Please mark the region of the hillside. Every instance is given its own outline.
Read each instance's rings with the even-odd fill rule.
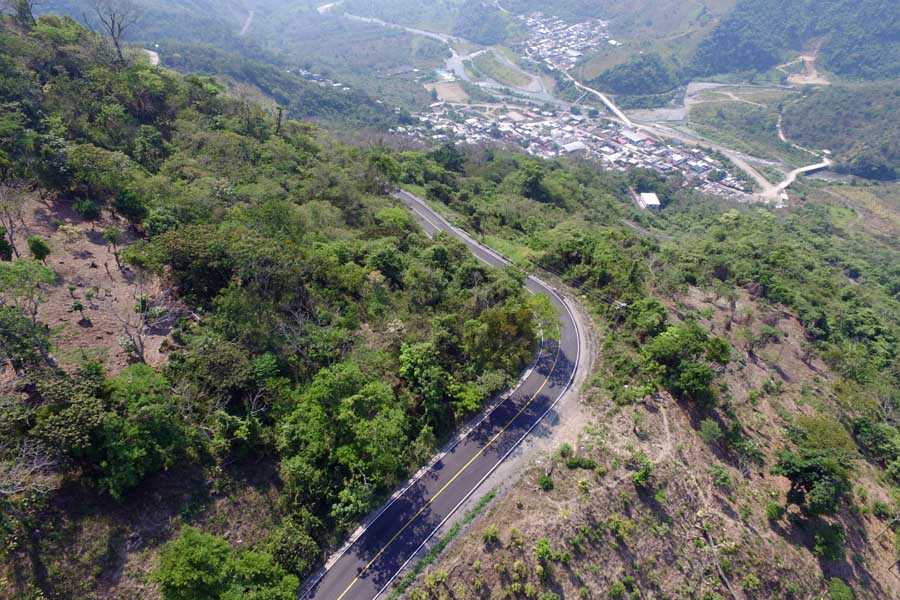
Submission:
[[[900,5],[889,0],[832,0],[826,3],[809,0],[793,0],[787,3],[773,0],[741,0],[734,9],[698,48],[694,64],[695,71],[701,75],[750,71],[765,71],[776,66],[789,51],[800,51],[816,40],[823,40],[820,56],[826,69],[838,75],[852,79],[884,79],[900,77]]]
[[[830,149],[839,160],[843,169],[862,177],[892,180],[900,177],[900,82],[886,82],[849,86],[830,86],[808,94],[797,102],[786,105],[784,116],[785,133],[803,146]]]
[[[534,353],[539,302],[525,296],[520,273],[487,268],[451,239],[430,240],[384,191],[399,174],[397,159],[383,151],[345,147],[308,123],[278,118],[251,102],[229,96],[216,81],[118,59],[107,43],[67,18],[48,16],[33,24],[0,19],[0,100],[6,108],[0,129],[2,243],[0,247],[0,350],[2,357],[0,473],[0,596],[11,598],[141,597],[146,598],[295,598],[299,579],[405,476],[419,467],[462,420],[519,373]],[[193,564],[195,553],[207,553],[209,563]]]
[[[900,185],[801,178],[783,209],[706,197],[686,183],[682,170],[608,170],[584,156],[542,159],[493,147],[444,144],[422,151],[346,144],[320,125],[290,118],[297,114],[358,131],[404,118],[346,83],[357,80],[385,98],[430,99],[417,80],[391,74],[399,64],[443,65],[445,43],[319,12],[313,3],[260,0],[244,37],[233,32],[248,4],[146,0],[164,18],[183,17],[179,39],[160,41],[163,66],[150,65],[138,45],[119,55],[109,40],[64,16],[0,17],[0,538],[0,599],[296,600],[302,579],[314,572],[364,519],[513,382],[555,336],[552,304],[524,290],[525,273],[534,273],[582,304],[596,357],[574,414],[559,412],[545,422],[549,453],[523,454],[473,512],[440,533],[431,554],[391,593],[417,600],[632,598],[900,600]],[[896,85],[880,82],[836,85],[817,91],[709,88],[688,122],[744,141],[740,150],[803,162],[808,154],[777,137],[780,114],[789,141],[832,149],[845,168],[888,179],[896,166]],[[655,37],[633,64],[661,91],[729,3],[712,0],[672,7],[668,41]],[[430,238],[391,193],[399,187],[416,194],[456,226],[510,258],[516,267],[490,268],[447,234]],[[435,20],[464,4],[449,0],[406,14],[411,21]],[[638,94],[630,67],[609,66],[607,83]],[[333,89],[309,83],[295,73],[316,66],[341,83]],[[481,35],[499,35],[500,18],[468,21]],[[645,191],[659,195],[659,211],[640,210],[633,199]],[[599,3],[575,1],[558,6],[576,16]],[[188,25],[209,22],[209,38],[189,39]],[[626,13],[652,2],[599,4]],[[477,2],[472,14],[502,13],[495,3]],[[423,513],[435,497],[422,493]]]
[[[210,2],[201,0],[186,3],[162,1],[140,0],[131,4],[135,21],[125,32],[125,38],[133,44],[153,48],[160,54],[163,65],[186,73],[212,75],[233,80],[283,107],[291,118],[313,120],[335,129],[350,130],[365,128],[385,130],[396,125],[401,115],[373,99],[367,91],[359,89],[345,90],[343,85],[335,86],[323,76],[302,75],[303,71],[313,65],[305,58],[280,54],[279,47],[268,49],[255,35],[255,28],[240,35],[248,21],[250,8],[254,11],[254,20],[259,26],[283,8],[278,3]],[[79,21],[85,18],[97,31],[101,30],[92,2],[85,0],[52,0],[38,5],[41,11],[68,15]],[[299,13],[312,18],[315,10]]]
[[[523,479],[503,491],[499,500],[406,590],[409,598],[535,597],[552,598],[698,597],[705,598],[898,598],[892,565],[900,556],[896,517],[900,512],[900,482],[897,478],[898,394],[897,365],[900,305],[896,222],[900,214],[895,187],[805,189],[805,203],[781,214],[761,209],[740,210],[678,191],[678,185],[636,172],[622,180],[584,166],[548,163],[524,168],[514,156],[475,154],[467,161],[464,178],[452,189],[429,187],[433,199],[453,211],[458,221],[524,264],[553,271],[590,302],[603,344],[601,360],[583,397],[593,415],[558,451],[537,460]],[[626,187],[656,191],[668,205],[659,216],[634,215],[614,198]],[[623,218],[638,219],[641,227],[625,227]]]

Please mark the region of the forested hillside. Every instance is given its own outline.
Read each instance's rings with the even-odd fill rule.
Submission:
[[[3,361],[0,421],[0,524],[3,598],[90,598],[109,594],[148,598],[295,598],[299,579],[322,560],[323,553],[412,470],[419,467],[454,427],[509,381],[533,355],[538,307],[524,295],[522,274],[486,268],[448,238],[431,241],[384,192],[400,172],[397,160],[384,151],[346,148],[308,124],[273,116],[252,103],[228,97],[214,80],[120,60],[105,41],[66,18],[47,16],[35,22],[4,17],[0,23],[0,210],[4,226],[0,240],[0,349]],[[452,182],[454,175],[430,160],[430,176]],[[113,358],[122,354],[130,360],[125,368]]]
[[[666,62],[658,53],[642,55],[629,62],[614,67],[604,72],[590,83],[615,94],[632,95],[661,94],[672,90],[681,84],[681,68]]]
[[[886,82],[849,86],[830,86],[808,94],[797,102],[786,105],[784,117],[787,136],[806,146],[829,149],[838,157],[844,169],[863,177],[888,180],[900,178],[900,82]]]
[[[248,86],[285,108],[290,118],[314,120],[335,129],[373,128],[385,130],[397,124],[399,115],[360,89],[348,91],[299,76],[301,68],[312,66],[307,56],[280,55],[277,48],[270,50],[248,31],[241,35],[244,24],[248,23],[250,6],[256,13],[284,8],[277,3],[208,2],[204,0],[186,3],[141,0],[123,4],[130,23],[124,32],[124,39],[135,44],[141,43],[159,53],[164,66],[189,73],[227,77],[242,85]],[[98,31],[103,31],[93,2],[86,0],[51,0],[36,7],[50,13],[66,14],[79,21],[85,21]],[[257,26],[272,14],[267,12],[256,17]],[[311,7],[308,14],[316,14]]]
[[[809,0],[793,0],[786,2],[771,0],[742,0],[733,11],[698,48],[695,60],[696,73],[703,75],[756,70],[765,71],[777,65],[789,50],[797,51],[817,40],[822,40],[821,57],[825,68],[839,75],[854,79],[880,79],[900,77],[900,5],[890,0],[831,0],[824,2]]]
[[[595,411],[557,451],[543,457],[467,535],[413,585],[407,596],[414,599],[507,597],[569,598],[730,597],[732,589],[743,598],[898,598],[892,566],[900,556],[900,484],[898,362],[900,355],[900,249],[896,244],[900,207],[888,188],[805,189],[803,205],[781,213],[759,208],[741,209],[699,197],[649,172],[635,171],[627,175],[600,173],[589,163],[537,162],[497,152],[472,152],[456,185],[430,184],[412,159],[401,159],[401,181],[423,186],[433,201],[443,203],[463,225],[523,264],[556,273],[592,307],[601,338],[602,356],[584,400]],[[659,216],[636,215],[619,200],[627,189],[657,192],[666,207]]]

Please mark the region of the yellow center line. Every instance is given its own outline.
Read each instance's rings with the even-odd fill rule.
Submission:
[[[557,350],[552,367],[544,381],[527,403],[518,411],[500,431],[496,434],[462,467],[454,474],[452,478],[429,499],[378,552],[364,567],[338,597],[337,600],[341,600],[398,537],[472,464],[484,453],[487,448],[493,444],[534,401],[548,383],[558,361],[562,342],[558,342]]]

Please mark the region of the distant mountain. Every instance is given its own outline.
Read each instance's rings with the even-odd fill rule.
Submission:
[[[804,146],[831,150],[839,160],[839,168],[867,178],[889,180],[900,179],[900,82],[879,82],[850,85],[827,86],[805,96],[799,102],[787,105],[784,114],[784,124],[786,135]]]
[[[337,129],[367,127],[385,129],[397,124],[398,118],[394,111],[359,89],[350,90],[309,80],[298,74],[307,61],[290,55],[277,56],[250,36],[240,35],[251,16],[251,11],[267,13],[281,9],[286,4],[280,0],[189,0],[185,2],[169,0],[134,0],[133,4],[140,15],[138,22],[125,34],[131,42],[159,46],[163,65],[187,73],[221,76],[256,89],[262,94],[286,108],[290,117],[321,121]],[[49,0],[39,5],[41,12],[66,14],[97,27],[97,22],[92,0]],[[313,3],[298,3],[293,9],[315,13]]]
[[[900,77],[900,2],[890,0],[741,0],[733,12],[698,46],[693,69],[702,76],[741,71],[765,71],[777,65],[789,50],[797,51],[821,42],[820,60],[826,69],[838,75],[854,79],[882,79]]]

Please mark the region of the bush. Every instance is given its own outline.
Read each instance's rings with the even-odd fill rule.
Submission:
[[[148,211],[144,203],[135,193],[128,191],[123,191],[117,197],[114,204],[116,211],[133,225],[141,222],[148,216]]]
[[[814,545],[813,550],[815,554],[825,560],[838,560],[844,556],[844,533],[842,527],[836,524],[821,525],[814,534]]]
[[[267,546],[267,551],[271,553],[276,562],[287,572],[302,577],[309,573],[319,561],[321,553],[319,546],[311,534],[307,522],[313,520],[308,514],[299,519],[287,518],[281,525],[270,537]]]
[[[553,560],[554,553],[547,538],[541,538],[536,542],[535,549],[535,554],[538,561],[545,564]]]
[[[101,210],[95,202],[89,199],[81,199],[73,205],[74,210],[83,218],[88,221],[98,221],[101,215]]]
[[[778,503],[773,502],[769,502],[766,506],[766,516],[769,521],[774,522],[781,520],[784,515],[786,511],[785,507]]]
[[[161,552],[158,566],[153,577],[160,585],[162,596],[165,600],[217,600],[227,587],[226,567],[230,556],[230,548],[224,540],[202,533],[192,527],[184,527],[177,538],[164,546]]]
[[[554,487],[554,483],[552,479],[548,474],[545,473],[540,476],[538,483],[540,488],[545,491],[551,491]]]
[[[223,539],[202,533],[191,527],[183,527],[178,538],[166,544],[161,551],[160,560],[152,578],[160,584],[163,600],[230,600],[240,598],[275,600],[295,600],[300,582],[296,576],[287,574],[268,553],[248,551],[233,557],[231,548]]]
[[[760,589],[762,585],[760,578],[754,573],[750,573],[744,576],[742,584],[742,588],[746,591],[755,591]]]
[[[11,261],[13,254],[13,247],[7,239],[7,233],[4,227],[0,226],[0,260],[7,261]]]
[[[717,422],[712,419],[706,418],[701,421],[699,433],[702,439],[708,444],[718,444],[723,436],[723,432]]]
[[[854,600],[855,596],[852,588],[839,578],[833,577],[829,580],[828,586],[829,600]]]
[[[638,469],[632,476],[632,480],[635,486],[642,488],[648,487],[652,479],[654,468],[648,457],[642,451],[636,455],[635,459],[638,465]]]
[[[729,491],[732,487],[732,483],[730,475],[726,469],[720,465],[715,465],[710,468],[710,473],[713,479],[713,483],[718,487]]]
[[[616,599],[620,599],[625,597],[626,592],[626,588],[623,582],[615,582],[610,588],[608,592],[609,598]]]
[[[27,243],[29,250],[35,259],[43,262],[49,255],[51,251],[49,246],[45,240],[38,236],[33,236],[28,238]]]
[[[495,544],[499,541],[499,534],[498,527],[494,524],[489,524],[484,530],[482,535],[482,539],[485,546],[489,546]]]
[[[874,515],[880,519],[885,520],[889,519],[893,517],[893,512],[889,506],[886,503],[876,500],[872,504],[872,511]]]
[[[592,470],[596,468],[596,462],[592,459],[587,457],[571,456],[566,460],[566,466],[570,469],[581,469]]]

